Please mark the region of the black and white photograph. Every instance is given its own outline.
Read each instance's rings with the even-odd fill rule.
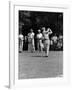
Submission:
[[[59,78],[63,77],[63,12],[59,12],[39,11],[21,10],[19,10],[18,13],[18,79],[34,79],[39,78],[37,79],[42,78],[54,78],[61,77]]]

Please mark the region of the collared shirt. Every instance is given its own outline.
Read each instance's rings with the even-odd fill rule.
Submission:
[[[42,39],[43,36],[42,33],[38,33],[37,35],[37,39]]]
[[[33,33],[28,33],[28,38],[29,38],[33,39],[35,34],[32,32]]]

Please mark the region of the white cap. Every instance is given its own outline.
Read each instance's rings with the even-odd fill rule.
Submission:
[[[38,31],[39,32],[41,32],[40,28]]]

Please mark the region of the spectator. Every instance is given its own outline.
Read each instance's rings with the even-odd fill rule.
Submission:
[[[63,49],[63,36],[61,35],[59,35],[57,47],[59,48],[57,49]]]
[[[21,32],[19,35],[19,52],[22,52],[23,50],[23,42],[24,38]]]
[[[30,33],[28,33],[28,50],[32,52],[36,51],[35,50],[34,37],[35,34],[34,33],[32,28],[30,31]]]
[[[56,50],[57,48],[57,42],[58,38],[56,34],[54,34],[54,35],[51,39],[53,45],[51,46],[53,46],[53,50]]]
[[[42,40],[43,36],[40,29],[39,31],[38,29],[37,40],[37,47],[38,51],[43,51],[43,45]]]

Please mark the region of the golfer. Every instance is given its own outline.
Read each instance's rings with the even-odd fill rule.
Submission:
[[[46,57],[48,57],[49,53],[50,42],[49,35],[52,34],[52,30],[49,28],[48,27],[46,31],[45,27],[42,28],[43,32],[44,42],[44,46]]]

